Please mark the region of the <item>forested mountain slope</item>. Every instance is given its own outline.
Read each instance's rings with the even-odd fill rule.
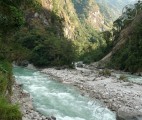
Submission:
[[[105,20],[104,17],[100,11],[100,9],[97,3],[93,0],[86,0],[88,1],[84,0],[79,1],[77,0],[72,0],[77,14],[81,22],[86,24],[87,26],[90,25],[94,27],[92,28],[98,29],[96,30],[102,31],[108,27],[107,24],[104,23]]]
[[[128,8],[128,13],[135,18],[132,19],[126,18],[122,16],[114,22],[114,28],[116,28],[112,30],[113,32],[113,37],[114,39],[113,44],[113,48],[111,52],[104,58],[103,57],[102,61],[108,61],[113,68],[127,71],[136,72],[141,72],[142,70],[142,32],[142,2],[139,1],[136,5],[135,3],[135,8],[133,11],[129,11],[129,9]],[[135,10],[137,10],[136,15],[135,17]]]
[[[106,32],[99,33],[99,31],[103,31],[107,29],[107,25],[106,19],[108,18],[103,17],[101,9],[102,6],[98,5],[101,1],[87,0],[89,1],[82,0],[78,1],[74,0],[40,0],[36,1],[28,0],[30,1],[25,0],[20,7],[19,11],[13,7],[10,8],[11,12],[11,16],[8,12],[1,13],[1,28],[3,28],[1,32],[1,42],[2,44],[1,49],[5,50],[8,52],[12,53],[10,59],[17,61],[27,60],[33,63],[38,66],[68,65],[80,58],[85,59],[90,61],[92,59],[96,61],[100,59],[104,55],[109,51],[104,49],[110,49],[111,45],[110,44],[110,40],[104,39]],[[108,7],[108,8],[102,7],[106,10],[109,8],[115,8],[121,9],[127,1],[124,2],[120,0],[116,1],[106,1],[102,4]],[[18,31],[17,31],[13,25],[20,26]],[[5,10],[5,6],[0,8]],[[1,54],[1,57],[5,57],[5,55]],[[7,43],[11,46],[6,47]],[[20,1],[18,1],[17,6],[18,6]],[[12,29],[8,31],[7,29]],[[9,17],[4,16],[8,15]]]
[[[61,1],[55,0],[50,1],[46,0],[39,0],[37,4],[33,7],[28,8],[23,8],[23,12],[25,17],[25,23],[18,33],[16,32],[13,39],[18,44],[22,45],[26,51],[31,51],[26,53],[25,59],[27,59],[36,65],[40,66],[57,65],[66,65],[70,64],[82,54],[85,52],[102,45],[106,43],[105,42],[97,30],[97,29],[101,29],[102,25],[103,25],[101,20],[98,20],[95,24],[96,28],[92,27],[93,22],[87,23],[87,18],[84,20],[85,19],[81,19],[85,22],[82,23],[78,16],[78,12],[76,12],[76,7],[75,9],[74,4],[71,0],[65,1],[67,0],[59,0]],[[91,1],[87,3],[87,7],[91,6],[92,8],[96,8],[98,12],[99,8],[94,6],[93,7],[94,3],[95,2],[91,3]],[[17,60],[24,59],[24,57],[21,58]],[[89,20],[94,20],[94,18],[93,18]]]
[[[9,16],[7,20],[1,19],[1,28],[3,28],[3,32],[1,32],[3,40],[6,39],[10,46],[6,48],[7,52],[11,51],[11,57],[12,61],[14,60],[18,62],[20,61],[27,60],[33,63],[38,66],[67,65],[78,59],[82,55],[86,52],[90,51],[91,49],[95,49],[106,44],[102,36],[99,32],[103,30],[105,27],[104,23],[104,19],[100,12],[97,4],[92,0],[86,1],[80,1],[79,5],[76,0],[71,1],[71,0],[65,1],[67,0],[50,0],[52,1],[46,0],[40,0],[36,1],[28,0],[30,1],[24,0],[21,5],[19,12],[13,8],[13,15],[15,12],[16,18],[10,20]],[[21,25],[18,31],[14,27],[10,26],[13,30],[8,32],[8,33],[4,31],[4,29],[8,30],[7,22],[18,26]],[[82,13],[77,9],[80,8]],[[4,40],[3,44],[7,43]],[[83,15],[86,17],[80,17]]]
[[[122,11],[125,6],[129,4],[133,4],[138,1],[134,0],[96,0],[96,1],[99,6],[101,12],[105,18],[107,22],[112,22],[118,18],[122,13]]]

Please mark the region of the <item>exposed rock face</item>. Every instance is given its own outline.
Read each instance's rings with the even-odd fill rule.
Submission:
[[[104,31],[105,30],[104,26],[105,28],[104,23],[104,19],[100,12],[98,7],[97,6],[98,10],[97,11],[93,11],[93,10],[89,12],[89,17],[87,18],[87,22],[91,24],[92,25],[94,25],[92,26],[100,31]]]
[[[64,29],[63,27],[64,32],[64,36],[70,39],[75,39],[76,33],[75,33],[77,28],[81,26],[79,26],[80,23],[78,18],[76,14],[76,12],[72,3],[71,0],[59,0],[61,1],[57,0],[41,0],[41,4],[43,8],[43,12],[37,13],[35,13],[29,12],[26,16],[28,23],[30,22],[33,17],[33,15],[36,19],[40,19],[43,22],[45,26],[50,26],[51,24],[51,16],[49,12],[55,12],[55,14],[59,16],[59,17],[63,19],[64,23],[63,22],[64,26]],[[56,27],[58,27],[57,25]]]
[[[84,22],[89,25],[93,26],[94,29],[95,27],[95,29],[100,31],[104,30],[106,26],[105,25],[104,21],[104,17],[103,17],[101,12],[100,11],[98,4],[93,0],[81,1],[76,0],[72,0],[74,4],[77,14],[80,20]]]
[[[52,10],[53,8],[53,4],[52,0],[41,0],[41,5],[42,3],[43,8],[45,8],[49,10]]]
[[[64,32],[64,36],[70,39],[75,40],[77,36],[82,34],[80,31],[81,28],[85,29],[84,25],[86,24],[93,27],[95,29],[99,31],[101,31],[107,28],[104,22],[104,17],[103,17],[97,4],[94,0],[82,1],[79,2],[78,0],[40,0],[40,2],[43,8],[43,12],[39,13],[38,13],[34,11],[30,11],[26,12],[26,21],[28,21],[28,23],[32,23],[33,21],[33,19],[39,20],[40,22],[40,19],[45,26],[50,26],[51,24],[51,17],[49,12],[47,11],[54,12],[59,16],[59,17],[63,19],[64,23],[64,29],[63,27]],[[82,12],[78,11],[78,9],[82,9]],[[81,17],[82,15],[86,17]],[[82,20],[82,24],[81,22]],[[35,24],[34,22],[33,24]],[[36,27],[35,25],[34,27]],[[78,8],[79,7],[81,8]],[[33,28],[33,25],[32,26]]]

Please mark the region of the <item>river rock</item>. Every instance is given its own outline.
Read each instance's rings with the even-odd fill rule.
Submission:
[[[28,92],[23,90],[22,87],[18,86],[20,85],[18,84],[15,82],[14,81],[13,90],[13,94],[11,98],[11,102],[14,104],[17,104],[18,103],[22,114],[23,116],[22,115],[22,120],[48,120],[48,118],[47,118],[38,112],[34,110],[32,103],[32,100],[29,93]]]
[[[28,64],[27,69],[35,70],[37,68],[32,64]]]
[[[51,118],[52,120],[56,120],[57,119],[53,116],[51,116]]]
[[[80,61],[76,63],[75,64],[76,67],[82,67],[80,68],[84,67],[84,65],[82,61]]]
[[[142,115],[141,111],[136,111],[135,109],[131,109],[123,107],[121,107],[118,111],[118,116],[116,117],[120,118],[117,120],[142,120]]]
[[[117,115],[117,120],[142,120],[142,116],[130,116],[132,117],[128,116],[130,117],[124,117],[126,118],[118,116]]]
[[[30,120],[24,117],[22,117],[22,120]]]
[[[23,87],[23,84],[21,83],[17,83],[17,86],[22,87]]]
[[[39,13],[36,12],[34,15],[35,18],[38,18],[39,17]]]

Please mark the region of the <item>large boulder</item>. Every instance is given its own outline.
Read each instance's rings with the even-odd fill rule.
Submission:
[[[52,120],[56,120],[56,117],[52,116],[51,117]]]
[[[84,67],[84,65],[82,61],[77,62],[75,63],[75,67],[80,67],[80,68]]]
[[[29,64],[28,63],[27,68],[32,70],[36,70],[36,68],[33,64]]]
[[[142,120],[142,116],[129,116],[124,118],[124,117],[117,116],[117,120]]]
[[[117,120],[142,120],[142,111],[141,110],[137,110],[133,109],[134,110],[124,107],[120,107],[122,108],[119,108],[117,115]]]

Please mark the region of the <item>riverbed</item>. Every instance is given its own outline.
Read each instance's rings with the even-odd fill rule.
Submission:
[[[116,72],[112,71],[112,75],[110,76],[103,76],[99,74],[100,69],[95,69],[97,68],[91,69],[82,68],[70,69],[62,69],[58,70],[53,68],[45,68],[47,69],[42,69],[42,72],[57,77],[63,83],[70,84],[68,85],[73,85],[80,89],[84,94],[88,93],[91,98],[95,98],[102,102],[112,110],[116,112],[118,116],[126,120],[142,120],[142,91],[142,84],[141,86],[142,77],[130,75],[126,73],[124,73],[128,78],[129,81],[127,81],[119,80],[118,78],[121,74],[118,73],[120,72]]]
[[[33,105],[35,109],[41,113],[46,116],[54,116],[59,120],[116,120],[116,116],[115,113],[106,108],[101,102],[96,100],[97,101],[92,100],[89,96],[82,96],[80,91],[71,85],[62,83],[57,80],[49,75],[41,73],[40,71],[32,70],[27,69],[19,67],[14,67],[13,72],[17,82],[21,84],[23,84],[23,89],[30,93],[30,94],[33,99]]]

